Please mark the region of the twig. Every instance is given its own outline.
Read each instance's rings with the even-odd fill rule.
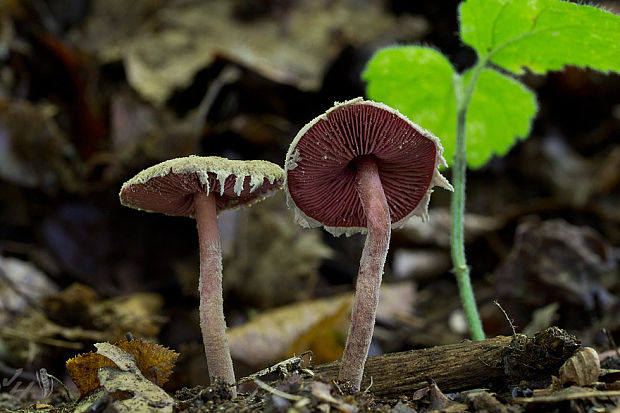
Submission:
[[[59,379],[53,375],[50,374],[46,372],[44,373],[48,375],[47,376],[51,378],[63,388],[66,394],[67,400],[71,401],[73,400],[69,391],[66,385]]]
[[[252,381],[256,378],[260,377],[279,371],[284,375],[290,372],[291,367],[295,370],[301,369],[301,365],[304,360],[303,359],[306,355],[310,355],[310,363],[312,359],[312,351],[307,351],[298,356],[294,356],[290,358],[277,363],[272,366],[262,370],[240,379],[237,381],[237,385]],[[309,371],[310,375],[314,373]],[[305,369],[302,370],[306,371]]]
[[[195,110],[193,114],[196,118],[196,136],[199,136],[207,115],[210,111],[215,100],[223,87],[238,80],[241,76],[241,70],[235,66],[229,65],[222,69],[222,70],[211,83],[208,88],[207,91],[199,105]]]
[[[0,330],[0,336],[12,338],[21,339],[32,342],[58,347],[79,350],[83,348],[83,344],[78,342],[72,342],[56,339],[45,337],[38,337],[10,328],[6,327],[2,327]]]
[[[515,326],[513,322],[515,320],[510,319],[508,315],[501,305],[499,303],[497,300],[493,300],[493,303],[502,311],[512,330],[513,334],[513,338],[517,339],[516,338],[516,334],[517,335]]]
[[[368,393],[368,392],[373,385],[374,383],[372,375],[370,378],[370,383],[367,388],[362,392],[364,393]]]
[[[244,406],[249,404],[250,401],[255,397],[258,392],[258,388],[255,388],[250,395],[249,395],[245,398],[244,399],[242,403]]]
[[[289,394],[279,390],[265,383],[258,379],[254,379],[254,383],[255,383],[264,390],[265,390],[279,397],[293,401],[301,401],[307,398],[301,396]]]
[[[22,290],[6,273],[2,267],[0,267],[0,279],[5,282],[8,287],[25,300],[28,305],[39,310],[43,311],[43,307],[37,302],[32,298],[32,296]]]
[[[613,337],[606,328],[604,328],[602,329],[607,338],[610,343],[610,344],[615,350],[617,356],[620,357],[620,350],[617,346]]]

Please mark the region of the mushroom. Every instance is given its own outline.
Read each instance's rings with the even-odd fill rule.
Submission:
[[[211,382],[219,378],[232,387],[233,397],[236,397],[235,379],[229,347],[225,332],[226,326],[223,310],[221,249],[217,223],[217,213],[223,210],[256,203],[281,188],[284,177],[283,170],[275,164],[265,161],[244,161],[213,157],[190,156],[166,161],[142,171],[123,185],[119,195],[121,204],[136,209],[176,216],[196,217],[198,233],[200,256],[199,298],[200,323]]]
[[[339,374],[339,379],[347,379],[355,389],[359,391],[364,367],[373,333],[380,286],[392,228],[399,228],[413,214],[428,220],[427,208],[432,188],[436,185],[452,191],[452,186],[438,171],[438,165],[446,166],[442,148],[437,137],[410,121],[397,111],[383,104],[357,98],[337,104],[324,114],[316,118],[302,128],[292,142],[287,154],[285,165],[285,189],[289,206],[293,206],[296,222],[307,228],[322,226],[333,235],[367,233],[359,268],[349,330]]]

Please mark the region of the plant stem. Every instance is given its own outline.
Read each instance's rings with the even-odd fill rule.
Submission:
[[[367,357],[373,334],[375,319],[379,298],[379,291],[391,233],[391,223],[389,209],[379,175],[375,159],[371,156],[365,156],[357,159],[355,163],[357,170],[357,190],[366,217],[368,231],[360,263],[358,274],[349,330],[338,379],[347,379],[355,390],[359,390]]]
[[[466,120],[467,110],[479,75],[486,64],[486,59],[481,59],[472,69],[468,83],[464,86],[462,77],[458,77],[455,82],[457,109],[457,125],[455,149],[452,167],[452,182],[454,189],[452,196],[451,215],[451,248],[453,264],[453,271],[456,277],[462,304],[471,335],[473,340],[481,340],[485,338],[471,283],[469,269],[466,260],[464,238],[464,216],[465,204],[466,170],[467,163],[466,156]]]
[[[232,396],[236,397],[235,377],[228,343],[226,335],[226,326],[223,309],[222,270],[220,240],[218,231],[216,209],[216,199],[214,193],[208,194],[200,192],[194,195],[195,211],[199,239],[200,261],[199,292],[200,296],[199,310],[200,314],[200,323],[211,384],[218,378],[231,386]]]

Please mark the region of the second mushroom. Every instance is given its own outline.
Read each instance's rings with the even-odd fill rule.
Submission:
[[[190,156],[166,161],[142,171],[123,185],[119,195],[121,203],[126,206],[151,212],[159,212],[169,215],[195,217],[197,222],[200,257],[199,291],[200,299],[199,309],[202,334],[211,382],[218,379],[231,386],[233,397],[236,397],[235,379],[229,347],[225,332],[226,326],[223,310],[221,249],[216,216],[220,211],[258,202],[281,188],[284,178],[282,169],[273,163],[262,161],[241,161],[215,157]]]
[[[357,98],[336,105],[303,127],[294,139],[288,151],[285,164],[286,190],[289,202],[294,208],[297,222],[304,227],[323,227],[334,235],[367,232],[359,268],[349,330],[339,375],[339,379],[347,379],[356,390],[360,389],[363,371],[373,333],[380,286],[392,228],[401,226],[411,215],[417,215],[426,220],[428,216],[427,209],[433,185],[452,190],[452,186],[438,171],[438,165],[446,165],[438,138],[409,120],[397,111],[383,104]]]

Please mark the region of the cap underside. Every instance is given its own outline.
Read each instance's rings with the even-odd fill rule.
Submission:
[[[289,149],[285,166],[287,195],[295,207],[298,222],[305,227],[323,226],[329,231],[337,235],[366,231],[366,218],[356,189],[356,172],[353,160],[360,156],[371,156],[375,158],[384,192],[389,206],[392,226],[400,226],[412,213],[425,217],[432,185],[439,185],[451,190],[449,183],[438,173],[437,166],[446,162],[441,155],[443,150],[437,138],[427,131],[419,127],[395,110],[379,103],[355,99],[335,106],[323,115],[314,119],[300,131]]]

